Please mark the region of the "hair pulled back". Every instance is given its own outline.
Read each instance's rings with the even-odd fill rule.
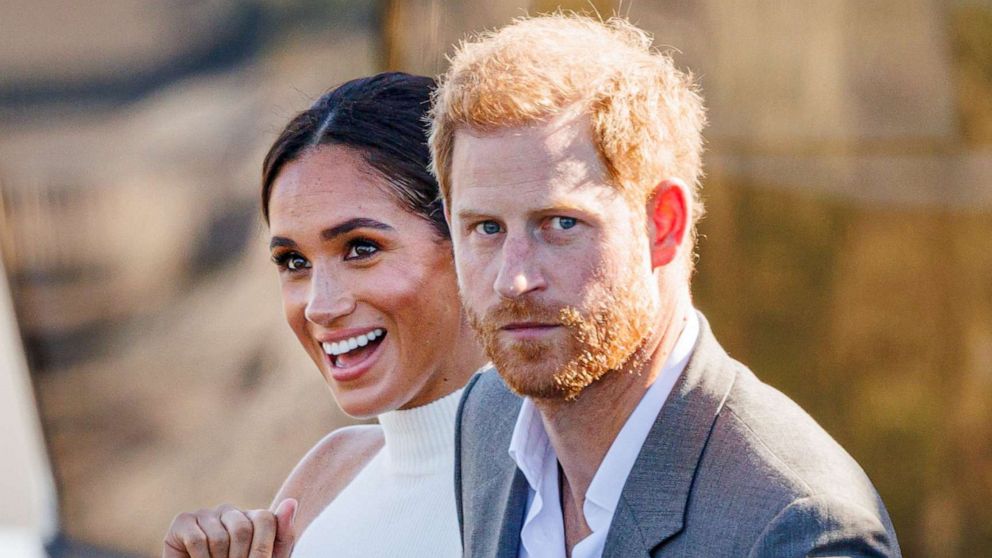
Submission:
[[[437,182],[429,170],[428,125],[426,119],[435,82],[431,78],[396,72],[388,72],[349,81],[324,94],[308,109],[301,112],[290,121],[271,147],[264,160],[262,174],[261,206],[265,221],[269,221],[269,202],[275,181],[283,167],[322,145],[344,146],[359,152],[368,166],[385,179],[384,186],[410,211],[428,220],[440,236],[447,239],[450,235],[443,213]]]

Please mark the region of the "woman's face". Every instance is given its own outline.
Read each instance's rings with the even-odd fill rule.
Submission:
[[[269,204],[272,259],[278,265],[286,319],[305,349],[317,365],[342,409],[351,416],[370,417],[384,412],[423,405],[460,387],[465,375],[458,372],[457,345],[461,340],[462,323],[450,243],[439,239],[429,222],[403,208],[386,189],[384,178],[370,170],[357,153],[344,147],[322,146],[284,167],[274,184]]]

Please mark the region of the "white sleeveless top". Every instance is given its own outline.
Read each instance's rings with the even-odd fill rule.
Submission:
[[[395,556],[453,558],[461,557],[461,546],[455,508],[453,484],[454,442],[454,420],[462,390],[420,407],[386,413],[378,417],[385,436],[385,445],[358,474],[312,522],[297,540],[292,558],[391,558]]]

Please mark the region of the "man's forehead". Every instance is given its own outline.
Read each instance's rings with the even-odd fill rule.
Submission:
[[[449,202],[452,215],[456,217],[507,216],[514,214],[535,215],[557,210],[575,210],[596,213],[621,194],[616,189],[580,170],[573,174],[553,174],[545,178],[519,174],[507,174],[504,181],[495,180],[477,183],[454,188]]]
[[[505,126],[488,126],[484,127],[460,126],[455,130],[454,138],[455,150],[460,144],[468,145],[501,141],[519,144],[529,144],[533,147],[538,147],[551,153],[560,153],[578,146],[572,144],[586,144],[593,147],[592,121],[591,116],[586,112],[575,109],[570,109],[543,119],[524,123]]]
[[[460,190],[496,187],[527,190],[535,194],[537,189],[576,186],[590,182],[606,182],[606,172],[585,122],[577,119],[566,121],[557,120],[540,124],[501,129],[488,132],[476,130],[459,130],[456,134],[451,173],[452,185],[452,198],[457,198]]]

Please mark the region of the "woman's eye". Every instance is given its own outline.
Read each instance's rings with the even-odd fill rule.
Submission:
[[[550,224],[551,228],[555,229],[564,230],[570,229],[577,225],[578,222],[576,218],[570,217],[561,216],[557,216],[550,219]]]
[[[306,259],[301,256],[292,256],[287,262],[287,268],[293,271],[296,271],[308,268],[310,267],[310,263]]]
[[[295,253],[288,253],[279,255],[273,257],[273,261],[281,268],[292,272],[310,268],[311,264],[307,259],[300,255]]]
[[[344,260],[362,259],[370,257],[379,251],[379,246],[372,242],[364,240],[357,240],[351,243],[347,254]]]
[[[476,231],[484,235],[494,235],[502,232],[502,228],[497,222],[489,220],[490,221],[484,221],[475,225]]]

